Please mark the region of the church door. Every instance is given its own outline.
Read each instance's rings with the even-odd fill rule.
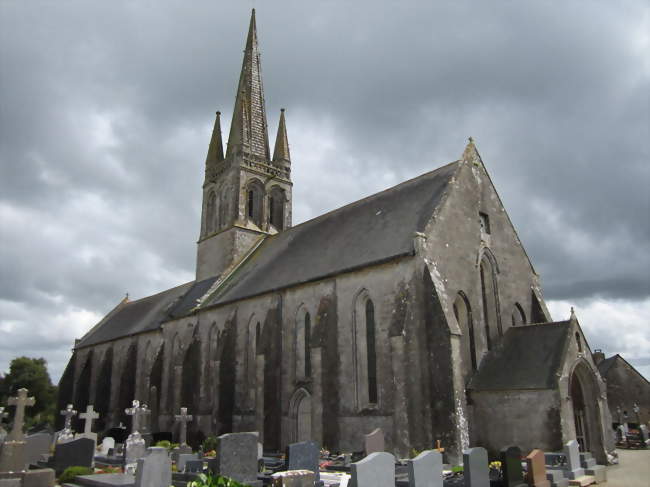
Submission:
[[[297,441],[306,441],[311,439],[311,397],[307,395],[302,397],[297,407],[297,424],[296,428],[297,434]]]
[[[589,451],[589,439],[587,431],[586,418],[586,411],[584,397],[581,384],[577,374],[574,374],[573,379],[571,382],[571,397],[572,401],[576,435],[576,440],[578,441],[581,451]]]

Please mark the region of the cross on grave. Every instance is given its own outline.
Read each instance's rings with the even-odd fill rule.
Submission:
[[[68,404],[65,410],[60,410],[60,415],[65,416],[65,420],[64,427],[63,431],[68,434],[72,435],[72,419],[77,413],[77,411],[73,409],[73,404]]]
[[[92,423],[94,420],[99,418],[99,414],[94,411],[93,405],[88,405],[85,412],[79,414],[79,418],[84,420],[84,434],[88,434],[92,433]]]
[[[5,412],[5,407],[0,407],[0,435],[5,434],[7,433],[4,429],[5,419],[8,418],[9,414],[8,412]]]
[[[151,414],[151,411],[146,404],[142,404],[141,408],[140,409],[141,420],[142,420],[139,425],[140,429],[141,429],[140,433],[149,433],[149,423],[148,416],[152,415]]]
[[[141,418],[146,415],[151,413],[149,409],[148,409],[146,405],[140,406],[140,402],[137,400],[133,400],[131,408],[125,409],[125,413],[130,416],[133,416],[132,423],[132,427],[131,434],[138,434],[141,426]]]
[[[24,435],[23,431],[25,407],[34,405],[35,401],[34,397],[27,397],[28,389],[22,388],[17,391],[18,393],[17,397],[8,398],[8,404],[16,406],[13,427],[6,440],[15,441],[24,441]]]
[[[182,413],[179,415],[175,415],[175,422],[180,422],[179,442],[181,446],[187,446],[187,423],[193,420],[193,416],[187,414],[188,408],[186,407],[181,407],[180,412]]]

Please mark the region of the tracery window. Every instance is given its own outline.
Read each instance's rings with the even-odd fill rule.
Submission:
[[[481,261],[480,268],[480,275],[481,291],[485,332],[487,349],[491,350],[493,344],[495,339],[502,334],[501,325],[499,320],[498,299],[498,293],[494,265],[488,256],[484,255]]]
[[[281,230],[284,228],[285,210],[285,192],[277,186],[273,186],[269,199],[269,223],[274,226],[277,230]]]
[[[299,312],[296,322],[295,348],[296,352],[296,375],[298,380],[311,377],[310,337],[311,333],[311,319],[310,314],[307,310],[303,312]]]
[[[470,305],[466,296],[461,290],[457,296],[453,306],[453,310],[457,321],[464,336],[463,358],[467,363],[471,363],[471,370],[477,370],[477,364],[475,337]]]
[[[247,194],[247,205],[246,214],[249,219],[259,227],[262,227],[263,215],[263,202],[264,192],[263,187],[259,181],[253,181],[248,185]]]
[[[209,234],[215,231],[216,227],[215,225],[216,211],[216,196],[215,191],[211,190],[208,195],[206,206],[205,231],[206,234]]]
[[[364,290],[357,298],[354,311],[354,333],[353,337],[354,343],[355,389],[358,410],[377,405],[379,400],[377,358],[377,327],[374,303]]]

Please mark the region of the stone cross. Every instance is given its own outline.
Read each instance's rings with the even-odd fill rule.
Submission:
[[[179,442],[181,446],[187,445],[187,423],[193,420],[193,416],[187,414],[188,408],[186,407],[181,407],[180,412],[182,413],[179,415],[175,415],[175,421],[181,423],[180,425]]]
[[[99,418],[99,414],[94,411],[93,405],[88,405],[85,412],[79,414],[79,418],[84,419],[84,434],[88,434],[92,433],[92,423],[94,420]]]
[[[17,397],[8,398],[8,404],[16,406],[13,427],[6,440],[15,441],[24,441],[24,435],[23,431],[25,407],[34,405],[35,401],[34,397],[27,397],[28,390],[24,388],[19,388]]]
[[[60,410],[60,415],[65,416],[64,430],[71,430],[71,427],[72,417],[76,415],[77,411],[73,409],[73,405],[72,404],[68,404],[65,410]]]
[[[149,433],[149,416],[151,415],[151,411],[146,404],[142,404],[140,408],[141,421],[139,425],[141,433]]]
[[[132,423],[132,434],[138,433],[141,425],[141,420],[142,416],[150,413],[146,405],[140,406],[140,402],[137,400],[133,400],[131,408],[124,409],[127,415],[133,416]]]

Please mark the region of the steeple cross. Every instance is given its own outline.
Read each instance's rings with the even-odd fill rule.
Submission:
[[[17,391],[17,397],[8,398],[8,404],[16,407],[13,426],[11,431],[6,440],[15,441],[20,441],[24,440],[24,435],[23,431],[24,421],[25,407],[34,405],[35,401],[34,397],[27,397],[28,389],[22,388]]]
[[[186,407],[181,407],[180,411],[181,415],[175,415],[175,422],[180,423],[179,442],[181,446],[187,446],[187,423],[193,420],[193,416],[187,414],[188,408]]]
[[[79,414],[79,418],[84,419],[84,433],[87,434],[92,433],[92,423],[94,420],[99,418],[99,413],[95,412],[92,405],[88,405],[85,412]]]

